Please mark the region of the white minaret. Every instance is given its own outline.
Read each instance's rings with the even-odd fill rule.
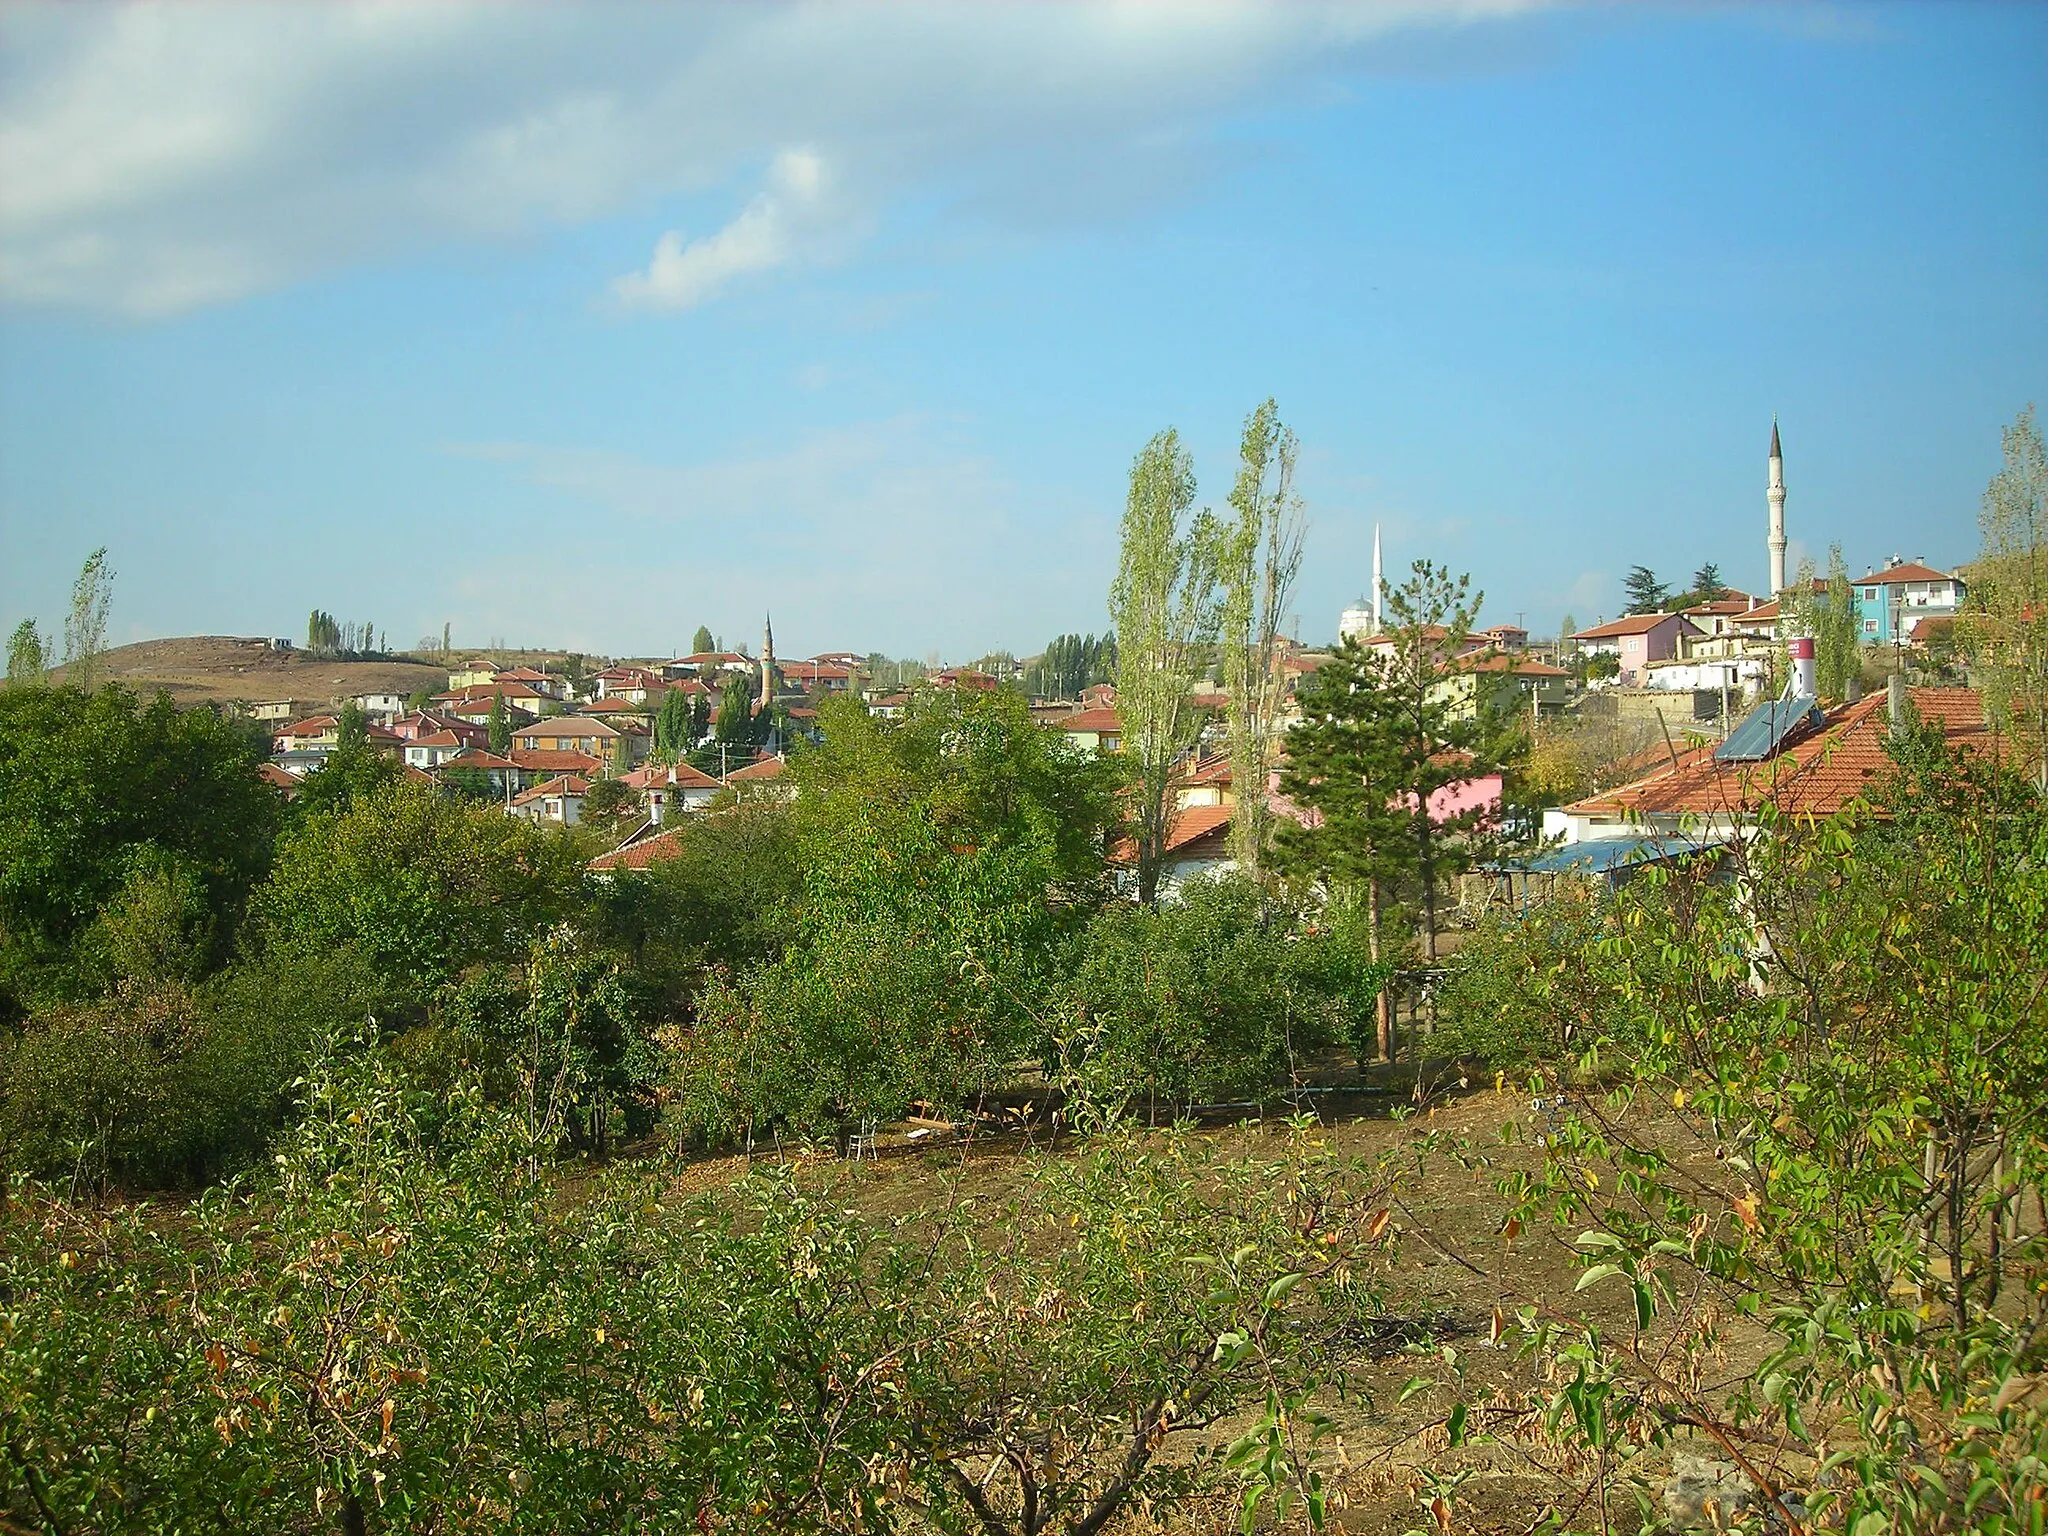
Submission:
[[[1376,522],[1374,533],[1371,601],[1372,623],[1372,633],[1376,636],[1382,633],[1382,559],[1380,526]]]
[[[1784,517],[1785,491],[1782,456],[1777,422],[1774,416],[1769,454],[1768,477],[1770,580],[1770,594],[1774,599],[1786,589],[1785,558],[1788,544]]]

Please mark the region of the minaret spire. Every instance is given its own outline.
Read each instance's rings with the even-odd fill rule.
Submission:
[[[759,710],[765,713],[773,703],[773,685],[774,659],[772,628],[772,615],[764,615],[764,635],[760,665]]]
[[[1376,522],[1374,530],[1371,605],[1373,636],[1382,634],[1382,558],[1380,525]]]
[[[1775,598],[1786,590],[1785,560],[1788,542],[1785,529],[1784,507],[1786,494],[1783,476],[1783,463],[1777,420],[1774,414],[1768,463],[1767,499],[1769,510],[1769,529],[1767,542],[1770,560],[1770,595]]]

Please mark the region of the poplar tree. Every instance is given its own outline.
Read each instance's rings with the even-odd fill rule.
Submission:
[[[714,650],[714,639],[708,627],[700,625],[693,636],[690,654],[703,654]]]
[[[8,646],[6,679],[9,686],[26,686],[42,684],[51,664],[51,647],[43,640],[35,619],[23,619],[13,632]]]
[[[1229,836],[1230,851],[1239,868],[1255,880],[1261,873],[1272,820],[1265,793],[1274,753],[1274,727],[1287,701],[1279,641],[1301,562],[1304,524],[1301,502],[1292,489],[1298,441],[1279,419],[1275,401],[1269,398],[1246,419],[1241,438],[1239,472],[1229,501],[1235,516],[1219,528],[1219,636],[1223,677],[1228,700],[1228,743],[1235,797]]]
[[[494,695],[487,725],[488,734],[487,741],[489,750],[495,755],[504,756],[511,748],[511,725],[508,706],[502,692]]]
[[[70,612],[65,622],[64,639],[67,682],[87,692],[93,691],[98,681],[99,661],[105,650],[105,632],[110,606],[114,572],[107,560],[107,548],[101,547],[88,557],[73,587]]]
[[[690,698],[679,688],[671,688],[664,697],[654,721],[654,739],[656,750],[664,760],[673,763],[694,745],[693,714]]]
[[[1171,427],[1150,440],[1133,463],[1121,535],[1119,566],[1108,601],[1117,639],[1117,706],[1132,779],[1131,832],[1136,854],[1139,901],[1149,905],[1155,900],[1160,863],[1175,821],[1174,772],[1198,738],[1203,718],[1189,696],[1200,675],[1201,652],[1216,635],[1216,525],[1208,513],[1191,514],[1196,488],[1191,456]]]
[[[2004,465],[1987,487],[1980,508],[1981,555],[1972,572],[1967,606],[1958,630],[1984,694],[1988,717],[2008,732],[2027,757],[2038,784],[2048,789],[2048,457],[2032,404],[2002,434]]]

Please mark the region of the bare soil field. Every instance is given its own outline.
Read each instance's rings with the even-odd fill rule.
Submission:
[[[1384,1336],[1362,1341],[1344,1398],[1323,1403],[1336,1428],[1325,1445],[1341,1488],[1336,1522],[1344,1531],[1389,1536],[1434,1526],[1417,1497],[1417,1471],[1442,1456],[1444,1417],[1460,1394],[1452,1384],[1460,1372],[1466,1401],[1509,1401],[1540,1383],[1530,1364],[1488,1341],[1494,1313],[1541,1298],[1568,1311],[1584,1306],[1604,1326],[1626,1333],[1629,1309],[1623,1293],[1573,1295],[1582,1264],[1569,1230],[1531,1230],[1506,1238],[1496,1178],[1544,1157],[1534,1135],[1542,1128],[1526,1094],[1480,1090],[1448,1100],[1419,1118],[1398,1120],[1388,1113],[1406,1094],[1370,1093],[1325,1101],[1323,1135],[1349,1157],[1396,1156],[1428,1130],[1469,1139],[1471,1168],[1434,1158],[1408,1187],[1395,1218],[1403,1235]],[[825,1154],[805,1171],[849,1205],[894,1221],[945,1211],[964,1195],[997,1210],[1039,1157],[1059,1154],[1039,1126],[1032,1135],[999,1135],[968,1145],[911,1145],[885,1130],[877,1160],[851,1163]],[[1598,1509],[1578,1506],[1569,1490],[1512,1444],[1481,1450],[1482,1469],[1457,1500],[1456,1529],[1474,1534],[1524,1532],[1552,1505],[1579,1527],[1603,1524]],[[1235,1533],[1240,1510],[1234,1501],[1220,1500],[1155,1519],[1135,1510],[1114,1524],[1121,1536],[1171,1531]],[[678,1171],[677,1194],[699,1193],[742,1176],[746,1158],[698,1159]],[[1738,1376],[1761,1351],[1762,1335],[1731,1323],[1724,1380]],[[1217,1123],[1206,1134],[1246,1142],[1286,1134],[1280,1121]],[[1607,1511],[1617,1530],[1636,1527],[1634,1503],[1615,1497]],[[1211,1427],[1204,1438],[1225,1445],[1245,1426],[1230,1420]],[[1680,1436],[1679,1449],[1711,1457],[1720,1454],[1711,1442]],[[1402,1398],[1403,1386],[1420,1376],[1442,1382]]]
[[[267,639],[224,636],[197,636],[146,641],[110,650],[101,659],[102,676],[148,696],[161,688],[183,707],[206,702],[255,704],[289,699],[309,708],[324,708],[347,697],[370,692],[395,692],[406,696],[422,688],[438,691],[447,685],[447,668],[414,660],[343,661],[318,659],[298,650],[272,652]],[[66,669],[58,668],[54,676],[61,682]]]

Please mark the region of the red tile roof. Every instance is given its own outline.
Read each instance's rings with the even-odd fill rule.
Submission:
[[[650,762],[620,777],[620,781],[636,789],[672,786],[682,788],[718,788],[718,781],[687,763],[678,763],[672,766]]]
[[[258,765],[258,776],[266,783],[289,794],[300,787],[299,779],[275,763],[263,762]]]
[[[1829,816],[1866,791],[1890,764],[1883,747],[1888,728],[1884,693],[1830,711],[1822,728],[1762,763],[1720,763],[1713,758],[1713,745],[1690,749],[1641,778],[1565,808],[1573,815],[1706,815],[1754,810],[1770,799],[1783,811],[1804,816]],[[1970,749],[1981,749],[1991,740],[1978,691],[1965,688],[1914,688],[1907,691],[1923,721],[1939,724],[1949,740]]]

